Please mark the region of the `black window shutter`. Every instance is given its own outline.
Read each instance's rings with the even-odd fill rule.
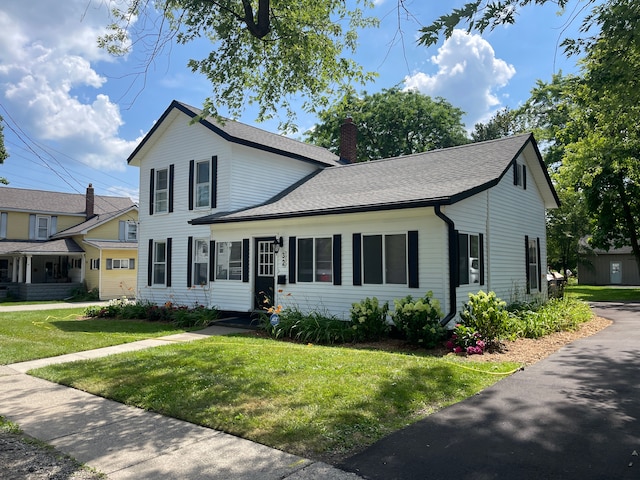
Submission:
[[[513,167],[513,184],[517,186],[518,184],[518,166],[517,162],[514,162]]]
[[[529,237],[525,235],[525,261],[526,267],[525,271],[526,275],[526,293],[528,294],[532,292],[530,292],[529,271],[530,267],[529,262],[530,261],[529,256]]]
[[[187,286],[189,289],[192,285],[192,272],[193,250],[193,237],[189,235],[188,239],[187,252]]]
[[[353,233],[353,248],[352,246],[353,253],[353,285],[358,286],[362,285],[362,248],[361,233]]]
[[[242,271],[242,281],[246,283],[249,282],[249,251],[250,239],[243,239],[242,248],[242,256],[243,260]]]
[[[147,286],[151,286],[152,284],[153,270],[153,248],[154,244],[153,239],[149,239],[148,244],[148,254],[147,277]]]
[[[153,215],[154,211],[154,203],[155,175],[155,169],[152,168],[150,171],[149,203],[149,215]]]
[[[216,242],[212,240],[209,243],[209,281],[213,282],[215,279],[215,269],[216,247]]]
[[[194,189],[195,177],[194,173],[195,167],[195,161],[190,159],[189,165],[189,169],[188,176],[189,174],[188,183],[188,209],[193,211],[194,205]]]
[[[342,280],[341,276],[342,272],[342,267],[341,262],[342,258],[341,235],[337,234],[333,236],[333,285],[342,285]]]
[[[172,238],[167,238],[166,243],[166,286],[168,287],[172,286],[172,280],[171,276],[172,272]]]
[[[296,284],[296,273],[297,249],[296,251],[297,244],[297,240],[295,236],[290,236],[288,242],[289,240],[289,283]]]
[[[526,165],[523,165],[522,168],[522,174],[523,178],[522,181],[524,190],[528,189],[527,188],[527,174]]]
[[[453,241],[453,252],[449,252],[453,259],[453,270],[451,273],[454,277],[456,287],[460,287],[460,242],[459,240],[460,234],[458,230],[454,230]]]
[[[538,263],[537,261],[538,272],[537,270],[538,278],[538,290],[542,292],[542,270],[541,257],[541,253],[540,238],[537,238],[537,255]]]
[[[418,235],[418,231],[408,231],[408,274],[409,288],[419,288],[419,254]]]
[[[218,156],[212,156],[211,165],[211,184],[210,188],[211,196],[211,208],[217,208],[217,191],[218,169]]]
[[[172,163],[169,167],[169,189],[168,196],[169,196],[168,203],[168,210],[169,212],[173,212],[174,208],[174,183],[175,169],[173,164]]]
[[[480,284],[481,286],[485,284],[485,269],[484,240],[484,236],[481,232],[479,235],[479,266]]]

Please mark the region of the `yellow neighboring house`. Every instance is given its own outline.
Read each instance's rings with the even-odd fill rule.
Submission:
[[[98,290],[100,299],[110,299],[124,296],[135,297],[138,259],[137,246],[138,206],[130,198],[95,195],[93,186],[89,184],[86,195],[0,187],[0,296],[10,292],[12,296],[24,300],[47,300],[68,298],[80,289]]]

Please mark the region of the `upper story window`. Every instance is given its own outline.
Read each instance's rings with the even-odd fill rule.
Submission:
[[[210,198],[210,162],[208,161],[196,162],[195,175],[195,207],[208,207]]]
[[[526,190],[527,186],[527,170],[525,165],[521,163],[515,162],[513,166],[514,185],[521,187]]]
[[[130,221],[126,223],[125,230],[125,237],[127,241],[137,241],[137,223],[132,221]]]
[[[333,282],[332,241],[331,237],[325,238],[302,238],[298,239],[298,269],[297,273],[298,281],[303,282]]]
[[[155,207],[155,213],[164,213],[168,212],[169,184],[168,169],[156,170],[155,181],[154,201]]]
[[[45,240],[49,238],[51,232],[50,228],[51,222],[51,218],[48,216],[36,216],[36,228],[35,232],[36,234],[36,239],[41,240]]]

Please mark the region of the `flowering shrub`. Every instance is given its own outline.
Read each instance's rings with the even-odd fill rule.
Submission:
[[[433,348],[441,342],[446,335],[446,331],[439,321],[443,316],[438,300],[433,298],[433,294],[430,290],[421,298],[415,301],[410,295],[400,300],[394,300],[395,309],[391,316],[394,323],[398,329],[406,338],[409,342],[420,345],[426,348]]]
[[[387,320],[387,316],[389,309],[389,305],[387,301],[381,305],[376,297],[371,298],[367,298],[358,303],[353,303],[350,311],[351,327],[354,332],[355,340],[360,341],[378,340],[386,336],[389,332],[391,327]]]
[[[499,346],[501,340],[507,336],[509,325],[509,313],[506,307],[506,303],[498,298],[494,292],[488,292],[480,291],[476,294],[469,294],[469,299],[460,315],[464,325],[472,328],[479,333],[488,346]]]
[[[476,354],[483,354],[486,346],[485,342],[482,340],[482,336],[473,327],[469,327],[462,324],[457,324],[450,339],[446,343],[446,347],[456,353],[465,353],[469,355]]]

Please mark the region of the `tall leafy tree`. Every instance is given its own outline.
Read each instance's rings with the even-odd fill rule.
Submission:
[[[611,1],[598,10],[594,21],[600,25],[601,34],[595,42],[589,45],[583,64],[583,79],[577,89],[576,96],[579,107],[565,131],[581,133],[576,140],[568,144],[561,172],[584,192],[586,205],[592,220],[591,242],[594,247],[605,248],[630,245],[640,271],[640,133],[636,127],[640,122],[640,80],[636,74],[640,69],[640,4],[631,0]]]
[[[113,10],[114,21],[108,34],[100,38],[99,44],[115,55],[127,54],[134,45],[147,51],[147,66],[173,42],[187,44],[204,37],[211,41],[211,51],[203,58],[190,60],[188,64],[192,71],[205,75],[211,83],[211,93],[204,103],[204,115],[217,114],[219,108],[226,107],[232,115],[239,115],[247,104],[257,104],[259,108],[258,121],[270,118],[277,112],[285,111],[281,127],[294,129],[295,111],[290,102],[293,96],[305,98],[303,109],[312,112],[326,107],[332,99],[372,79],[374,75],[364,71],[350,56],[357,46],[357,32],[360,28],[377,25],[377,21],[364,15],[364,10],[373,5],[371,0],[348,2],[341,0],[299,0],[294,4],[285,0],[123,0],[125,7]]]
[[[346,117],[351,117],[357,126],[357,158],[359,162],[410,154],[468,143],[462,119],[463,112],[441,98],[433,99],[416,91],[404,91],[396,87],[372,94],[364,93],[360,96],[348,95],[341,101],[319,114],[319,123],[311,130],[306,133],[306,140],[339,154],[340,140],[340,127]]]
[[[480,122],[475,124],[474,130],[471,134],[472,142],[478,142],[496,139],[516,134],[521,132],[517,124],[517,113],[507,108],[505,108],[498,111],[485,123]]]

